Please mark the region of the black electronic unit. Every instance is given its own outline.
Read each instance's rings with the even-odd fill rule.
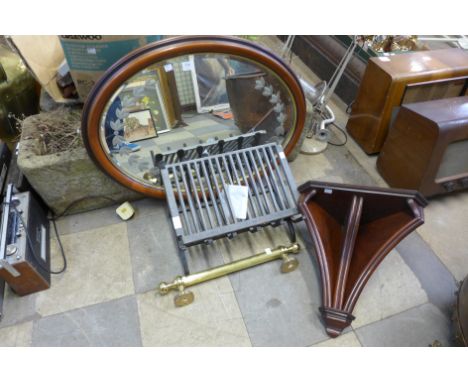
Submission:
[[[49,222],[45,211],[31,192],[13,194],[13,184],[8,184],[4,199],[0,233],[0,277],[10,286],[12,290],[20,296],[50,288],[50,239]]]

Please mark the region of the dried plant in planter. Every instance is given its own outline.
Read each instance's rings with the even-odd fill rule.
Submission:
[[[56,216],[86,211],[110,205],[119,202],[140,198],[139,194],[124,188],[109,178],[98,169],[89,157],[82,141],[80,129],[81,111],[79,107],[62,107],[61,108],[26,117],[21,123],[22,134],[18,154],[18,167],[27,179],[30,184]]]
[[[38,143],[34,150],[36,155],[46,155],[55,154],[68,151],[76,148],[83,147],[80,128],[81,120],[81,114],[79,110],[68,109],[63,107],[46,113],[41,113],[29,118],[28,129],[23,132],[22,140],[36,140]]]

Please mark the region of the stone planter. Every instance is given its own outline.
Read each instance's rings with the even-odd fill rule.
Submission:
[[[73,207],[68,210],[67,214],[76,213],[94,209],[125,201],[143,198],[143,196],[124,187],[114,181],[99,170],[89,157],[84,146],[69,151],[47,155],[37,155],[40,142],[36,139],[23,139],[28,137],[35,127],[34,122],[35,115],[23,120],[22,133],[18,158],[18,166],[33,187],[55,214],[61,214],[73,203]]]

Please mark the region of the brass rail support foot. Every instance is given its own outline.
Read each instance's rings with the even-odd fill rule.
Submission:
[[[288,273],[293,271],[298,267],[299,263],[299,261],[295,258],[293,258],[287,255],[284,255],[283,257],[283,261],[280,269],[282,273]]]
[[[194,293],[190,291],[183,291],[178,294],[178,295],[174,297],[174,303],[176,307],[182,307],[191,304],[194,300]]]
[[[298,254],[300,250],[299,244],[294,243],[289,246],[279,246],[273,250],[268,248],[264,252],[239,260],[203,271],[185,276],[177,276],[171,283],[162,282],[159,286],[159,292],[162,296],[168,294],[171,290],[178,291],[178,295],[174,299],[175,307],[181,307],[191,304],[194,300],[194,293],[186,290],[185,288],[224,276],[271,261],[279,259],[283,260],[281,267],[281,272],[284,273],[290,272],[296,269],[299,263],[297,259],[288,255],[291,254]]]

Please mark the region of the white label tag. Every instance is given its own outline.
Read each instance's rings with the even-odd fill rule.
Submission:
[[[193,66],[192,62],[190,61],[184,61],[186,62],[182,62],[182,70],[185,71],[191,71]]]
[[[226,193],[233,211],[234,217],[238,219],[242,219],[242,220],[247,218],[248,194],[248,186],[234,185],[226,185]]]
[[[164,67],[165,71],[168,72],[173,70],[173,68],[172,64],[168,63],[170,64],[165,64]]]
[[[280,153],[279,151],[279,156],[281,159],[285,159],[286,157],[285,153],[282,151]]]
[[[172,221],[174,228],[174,229],[178,230],[176,229],[181,229],[182,227],[181,221],[179,216],[175,216],[177,217],[172,217]]]
[[[46,255],[47,256],[46,248],[47,242],[46,237],[47,231],[45,226],[41,224],[41,231],[40,229],[41,234],[40,239],[41,247],[41,251],[40,256],[45,263],[47,259]]]
[[[333,190],[331,189],[324,189],[324,193],[327,194],[332,194],[333,192]]]

